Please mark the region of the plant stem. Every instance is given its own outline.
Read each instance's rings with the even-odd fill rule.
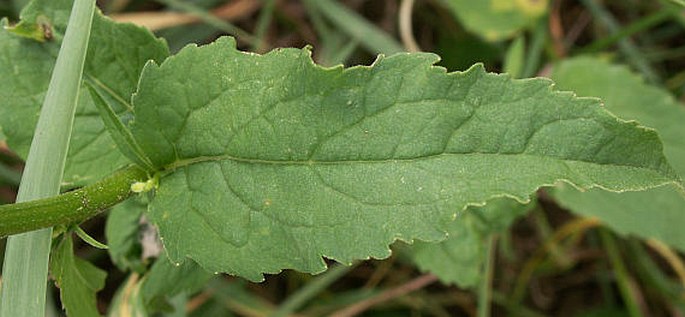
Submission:
[[[681,315],[685,315],[685,299],[682,292],[683,286],[676,282],[658,265],[654,261],[641,242],[634,239],[630,239],[627,244],[627,251],[628,261],[634,264],[636,271],[636,276],[640,279],[639,283],[645,287],[654,290],[663,295],[670,305]]]
[[[615,240],[606,229],[600,229],[599,233],[601,241],[605,248],[615,274],[619,290],[623,298],[624,303],[626,306],[629,316],[634,317],[641,317],[643,314],[638,304],[638,295],[636,294],[634,286],[635,284],[630,277],[621,257],[617,246]]]
[[[668,263],[679,279],[681,285],[685,287],[685,266],[683,263],[683,261],[677,253],[666,244],[660,240],[653,238],[651,238],[646,241],[648,245],[662,257]]]
[[[58,194],[63,173],[80,86],[95,5],[95,0],[78,0],[74,3],[63,43],[59,53],[37,125],[16,201],[29,201]],[[8,239],[3,274],[3,283],[0,296],[0,316],[45,317],[48,260],[52,233],[51,227],[34,232],[13,236]],[[26,223],[34,219],[27,215],[19,215]]]
[[[425,287],[439,280],[435,275],[429,274],[425,274],[410,281],[372,297],[356,303],[352,305],[332,313],[328,316],[335,317],[349,317],[356,316],[376,305],[396,298]]]
[[[494,263],[496,243],[496,235],[491,235],[487,240],[487,245],[485,257],[486,260],[483,267],[483,272],[479,287],[478,298],[478,317],[486,317],[490,316],[491,286],[494,269]]]
[[[658,76],[649,63],[642,55],[637,47],[628,39],[625,38],[618,40],[618,47],[626,56],[631,64],[642,73],[649,82],[655,83],[659,81]],[[593,16],[604,25],[611,34],[619,33],[622,27],[608,11],[595,0],[580,0],[586,6]]]
[[[94,216],[101,211],[114,205],[128,198],[132,194],[131,184],[148,178],[147,173],[142,169],[136,166],[132,166],[123,169],[100,181],[88,186],[56,196],[14,204],[0,206],[0,237],[4,236],[52,226],[76,224]]]
[[[535,75],[540,64],[542,52],[547,38],[548,32],[547,28],[546,19],[540,19],[533,32],[532,39],[528,48],[526,52],[526,59],[521,74],[521,78],[526,78],[531,77]]]
[[[373,53],[390,54],[403,52],[405,48],[391,36],[354,12],[336,1],[328,0],[317,0],[315,1],[308,1],[309,4],[316,6],[319,11],[342,31],[346,33],[357,41],[369,51]]]
[[[235,36],[237,40],[242,41],[251,45],[256,45],[256,38],[246,31],[209,13],[205,10],[189,2],[177,0],[155,0],[158,2],[169,6],[170,7],[195,16],[209,25],[228,34]]]
[[[506,295],[499,292],[495,290],[492,294],[492,301],[501,306],[505,308],[511,316],[528,317],[544,317],[545,315],[536,312],[520,304],[521,303],[514,302]]]
[[[414,0],[402,0],[400,7],[399,16],[399,25],[402,42],[407,51],[412,52],[419,52],[420,48],[414,36],[412,26],[412,17],[414,4]]]
[[[272,20],[274,12],[276,1],[274,0],[263,0],[264,5],[257,21],[257,24],[255,28],[255,40],[252,45],[252,50],[256,52],[261,53],[265,51],[266,46],[265,39],[266,33]]]
[[[619,41],[638,33],[653,27],[669,19],[673,16],[673,13],[666,9],[655,13],[654,13],[618,30],[610,36],[600,38],[589,45],[581,49],[579,53],[581,54],[586,53],[596,53],[606,49],[610,46]]]
[[[292,314],[309,300],[332,284],[351,270],[355,266],[335,265],[326,272],[316,278],[315,280],[308,283],[301,289],[291,296],[288,297],[270,317],[283,317]]]

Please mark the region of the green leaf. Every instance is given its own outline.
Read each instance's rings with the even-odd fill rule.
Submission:
[[[139,241],[139,225],[141,216],[146,209],[146,205],[134,198],[113,207],[108,216],[105,228],[105,234],[107,241],[109,255],[113,262],[120,270],[125,271],[129,270],[140,271],[143,269],[141,261],[141,247]]]
[[[26,162],[16,200],[28,204],[37,200],[50,200],[59,194],[65,165],[83,71],[95,7],[95,0],[84,0],[74,2],[63,44],[60,49],[42,105],[35,130],[35,136],[31,142],[31,152]],[[46,312],[46,291],[50,248],[53,230],[48,226],[43,229],[9,237],[4,255],[2,288],[0,290],[0,316],[44,316]],[[30,218],[25,213],[23,219],[35,223],[45,219]],[[43,25],[44,30],[48,30],[49,26]]]
[[[109,306],[110,308],[107,315],[109,317],[119,317],[123,316],[134,317],[145,317],[149,316],[145,307],[140,290],[142,284],[139,281],[139,273],[132,273],[120,287],[117,291]]]
[[[67,312],[70,317],[90,317],[99,315],[96,303],[95,293],[104,287],[105,282],[106,272],[99,269],[87,261],[74,256],[73,251],[73,243],[70,235],[66,235],[56,246],[52,254],[50,263],[51,273],[57,285],[60,289],[60,294],[62,303]]]
[[[187,261],[183,264],[178,266],[174,265],[164,255],[157,259],[148,272],[141,279],[139,273],[132,273],[126,281],[117,292],[109,316],[148,316],[160,311],[168,312],[173,311],[173,306],[168,302],[175,296],[182,293],[192,294],[204,287],[213,275],[204,270],[192,261]]]
[[[485,259],[488,239],[491,235],[505,231],[515,219],[525,214],[531,209],[531,205],[523,205],[512,199],[506,198],[499,198],[488,202],[484,207],[471,207],[459,215],[456,220],[449,224],[447,231],[448,237],[445,241],[438,243],[415,242],[411,249],[411,256],[419,269],[433,273],[444,283],[454,283],[462,287],[473,287],[479,284],[482,276],[481,272]]]
[[[149,212],[158,229],[172,261],[179,263],[190,257],[208,270],[227,272],[260,281],[262,273],[291,268],[306,272],[320,272],[326,268],[322,255],[347,264],[354,259],[389,256],[388,244],[397,239],[439,241],[457,211],[504,194],[524,202],[539,187],[562,180],[583,188],[599,186],[613,190],[635,190],[675,181],[677,177],[667,164],[656,133],[616,119],[592,99],[576,99],[572,94],[551,91],[550,82],[542,79],[513,81],[506,76],[486,73],[480,64],[463,73],[446,74],[443,68],[432,66],[439,58],[431,54],[400,54],[377,60],[372,67],[322,68],[312,63],[309,50],[281,49],[262,56],[236,51],[234,39],[222,38],[204,47],[189,46],[159,66],[150,63],[144,70],[134,100],[136,118],[131,132],[162,176]]]
[[[607,108],[622,118],[638,121],[642,124],[656,129],[664,143],[664,153],[680,176],[685,175],[685,108],[665,91],[647,84],[637,75],[622,66],[617,66],[595,58],[576,58],[558,64],[554,69],[552,77],[562,89],[575,89],[580,95],[602,97]],[[581,193],[568,186],[563,186],[552,192],[561,205],[582,215],[598,217],[609,227],[622,234],[630,234],[645,238],[656,238],[685,252],[685,232],[675,223],[685,223],[685,198],[681,189],[674,186],[653,189],[648,191],[617,194],[599,190],[591,190],[585,193]]]
[[[489,41],[498,41],[511,37],[521,30],[526,28],[531,25],[539,18],[547,12],[548,0],[481,0],[477,1],[469,0],[440,0],[452,13],[456,17],[462,22],[465,28]]]
[[[352,10],[337,1],[330,0],[303,1],[308,6],[314,6],[339,30],[347,34],[355,41],[357,41],[370,52],[384,54],[390,54],[404,51],[403,46],[392,36]]]
[[[143,152],[136,143],[128,128],[121,120],[115,110],[111,107],[111,103],[105,101],[106,92],[89,83],[88,86],[93,103],[97,107],[103,122],[108,131],[111,138],[112,138],[120,152],[132,161],[139,166],[148,170],[154,169],[148,159],[144,156]]]
[[[5,101],[0,108],[0,123],[7,138],[7,144],[23,158],[27,155],[41,103],[44,97],[67,21],[71,6],[71,0],[37,0],[23,10],[22,21],[29,23],[40,21],[51,28],[52,40],[41,42],[18,36],[0,26],[0,78],[6,79],[0,87],[0,99]],[[164,41],[156,39],[148,30],[129,24],[117,24],[98,13],[94,18],[83,78],[106,93],[113,108],[124,118],[131,116],[130,97],[134,91],[142,68],[148,60],[162,61],[169,53]],[[81,90],[63,182],[82,184],[101,177],[127,164],[128,160],[119,152],[106,130],[97,110],[91,100],[87,89]],[[0,24],[7,25],[6,20]]]
[[[171,262],[163,255],[157,259],[142,281],[142,285],[140,289],[140,293],[149,313],[155,312],[170,306],[167,301],[174,296],[183,292],[191,293],[195,292],[205,285],[213,275],[200,267],[193,261],[186,261],[182,264],[176,265]]]
[[[507,51],[503,64],[504,72],[510,74],[514,78],[520,78],[522,73],[525,66],[525,37],[519,36],[511,43]]]

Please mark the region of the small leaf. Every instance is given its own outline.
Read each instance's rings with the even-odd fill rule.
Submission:
[[[141,203],[138,199],[132,198],[112,208],[107,218],[105,229],[105,234],[109,248],[108,252],[113,263],[122,271],[132,270],[142,272],[143,268],[141,261],[141,247],[139,241],[139,225],[141,217],[147,206]]]
[[[132,273],[120,287],[111,302],[109,311],[107,315],[109,317],[120,317],[124,316],[129,317],[148,317],[149,315],[145,307],[140,291],[141,284],[139,281],[139,273]]]
[[[27,38],[32,39],[39,42],[44,42],[47,40],[51,40],[53,36],[53,30],[47,17],[42,19],[38,19],[35,23],[31,22],[23,21],[15,26],[7,27],[6,28],[8,31],[16,35]]]
[[[601,97],[608,109],[625,119],[636,120],[647,126],[655,128],[664,142],[664,153],[680,176],[685,175],[685,108],[668,93],[658,88],[648,85],[637,75],[631,72],[625,67],[613,65],[595,58],[578,58],[565,61],[555,66],[552,76],[560,87],[577,91],[580,95]],[[597,189],[582,193],[568,186],[562,186],[552,192],[562,206],[582,215],[597,217],[609,227],[622,234],[630,234],[645,238],[656,238],[685,252],[685,231],[674,223],[685,223],[685,197],[680,187],[672,186],[657,188],[642,192],[620,193],[611,193]]]
[[[528,212],[534,204],[528,205],[521,204],[512,199],[500,198],[489,201],[484,207],[471,207],[461,214],[448,227],[448,237],[445,241],[438,243],[415,242],[410,250],[412,258],[419,269],[433,273],[444,283],[454,283],[464,288],[477,286],[481,279],[481,268],[487,259],[485,257],[488,237],[506,230],[514,220]]]
[[[582,188],[601,187],[617,191],[642,189],[679,180],[663,158],[661,143],[654,132],[614,118],[594,99],[576,99],[572,94],[552,91],[550,81],[540,79],[513,81],[506,76],[485,73],[481,65],[464,72],[450,73],[432,65],[439,59],[433,54],[401,54],[379,59],[371,67],[323,68],[313,64],[308,50],[279,49],[262,56],[236,50],[234,39],[222,38],[204,47],[188,46],[160,66],[147,64],[133,100],[136,118],[131,132],[162,176],[149,210],[172,261],[180,263],[191,257],[207,270],[227,272],[260,281],[261,273],[290,268],[306,272],[321,272],[326,268],[322,255],[345,263],[361,258],[389,256],[388,245],[397,239],[441,241],[456,212],[496,197],[508,196],[524,202],[538,187],[565,181]]]
[[[114,142],[121,153],[127,157],[133,162],[146,169],[151,170],[152,166],[148,159],[133,138],[130,132],[109,103],[104,99],[108,92],[102,87],[91,83],[87,83],[91,98],[94,104],[97,108],[105,126]]]
[[[464,24],[465,28],[489,41],[498,41],[511,37],[521,30],[531,25],[540,17],[545,14],[548,4],[548,0],[481,0],[477,1],[469,0],[440,0],[444,5]]]
[[[182,293],[191,294],[199,290],[206,285],[208,281],[213,275],[205,271],[192,261],[187,261],[183,264],[178,266],[173,265],[167,258],[163,257],[156,260],[147,273],[142,277],[137,273],[132,273],[127,280],[120,288],[115,296],[109,316],[156,316],[155,313],[173,311],[173,306],[168,302],[173,297]]]
[[[87,261],[74,256],[73,251],[73,244],[71,236],[69,235],[63,237],[59,243],[55,246],[50,260],[51,273],[57,285],[60,289],[60,295],[63,306],[66,310],[69,317],[85,317],[100,316],[96,303],[96,292],[104,287],[106,275],[106,272],[99,269]]]
[[[167,301],[172,297],[183,292],[190,293],[195,292],[205,285],[213,275],[200,267],[193,261],[186,261],[180,265],[175,265],[167,259],[163,254],[162,257],[158,258],[144,278],[141,283],[140,293],[149,313],[157,312],[163,307],[167,307]]]

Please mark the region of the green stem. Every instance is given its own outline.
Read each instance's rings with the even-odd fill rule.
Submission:
[[[526,53],[526,59],[521,74],[521,78],[526,78],[535,76],[540,65],[542,53],[548,34],[546,19],[540,19],[533,32],[531,43]]]
[[[318,10],[322,14],[341,30],[357,41],[370,52],[374,53],[389,54],[404,52],[403,46],[387,33],[345,6],[336,1],[330,0],[307,1],[311,5],[315,5]]]
[[[299,308],[316,295],[325,289],[344,275],[351,270],[355,266],[337,265],[332,267],[326,272],[315,279],[315,280],[308,283],[301,289],[291,296],[288,297],[270,317],[280,317],[287,316],[295,312]]]
[[[637,302],[638,297],[633,288],[634,283],[630,277],[621,257],[615,240],[611,234],[605,229],[601,229],[599,232],[601,241],[605,248],[614,271],[619,290],[622,296],[630,317],[641,317],[643,314]]]
[[[665,9],[656,13],[652,14],[637,21],[625,27],[621,28],[611,35],[607,37],[602,37],[580,50],[579,54],[590,53],[596,53],[606,49],[617,42],[662,23],[672,17],[673,13],[669,10]]]
[[[43,104],[30,149],[17,198],[18,203],[57,195],[60,189],[81,81],[95,5],[95,0],[76,0],[73,5],[67,28]],[[45,317],[48,262],[52,233],[51,227],[37,231],[10,237],[7,242],[0,299],[0,316]],[[19,214],[14,217],[23,218],[22,222],[41,221],[26,214]],[[40,228],[28,224],[27,228]]]
[[[479,286],[478,299],[478,317],[485,317],[490,316],[491,286],[494,268],[494,260],[495,254],[494,250],[496,247],[496,235],[492,235],[487,239],[486,256],[486,260],[484,264],[482,278]]]
[[[509,315],[513,316],[526,317],[544,317],[545,315],[536,312],[526,307],[515,301],[512,301],[510,297],[497,291],[493,291],[492,296],[493,302],[506,309]]]
[[[106,178],[91,185],[53,197],[13,204],[0,206],[0,237],[53,226],[74,224],[79,223],[94,216],[100,212],[126,199],[132,194],[131,187],[132,183],[148,179],[147,173],[139,167],[131,166],[118,171]]]
[[[659,293],[664,296],[672,308],[680,314],[681,316],[685,314],[685,299],[682,295],[682,287],[678,282],[674,280],[664,272],[663,268],[656,264],[653,259],[644,247],[641,242],[635,239],[629,239],[627,245],[627,251],[628,261],[634,264],[636,271],[636,275],[640,280],[638,285],[644,285],[645,288],[651,289]]]
[[[207,11],[189,2],[177,0],[155,0],[158,2],[166,5],[170,7],[195,16],[207,24],[228,34],[235,36],[237,40],[245,42],[251,45],[255,45],[256,41],[255,37],[244,30],[207,12]]]
[[[659,81],[658,76],[649,63],[642,55],[638,48],[628,39],[625,38],[618,40],[618,46],[628,59],[631,64],[643,74],[648,81],[654,83]],[[616,20],[600,3],[595,0],[580,0],[596,18],[606,27],[610,34],[614,34],[619,33],[622,27]]]
[[[275,7],[276,1],[274,0],[263,0],[264,6],[259,16],[255,30],[255,40],[252,46],[252,51],[260,53],[264,52],[266,43],[264,38],[268,29],[268,28],[271,23]]]

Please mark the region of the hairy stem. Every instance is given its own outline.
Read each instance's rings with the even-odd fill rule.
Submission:
[[[131,183],[147,180],[148,176],[144,170],[134,165],[120,170],[100,181],[77,190],[48,198],[13,204],[0,206],[0,237],[58,225],[67,225],[79,223],[94,216],[100,212],[126,199],[132,194]]]

